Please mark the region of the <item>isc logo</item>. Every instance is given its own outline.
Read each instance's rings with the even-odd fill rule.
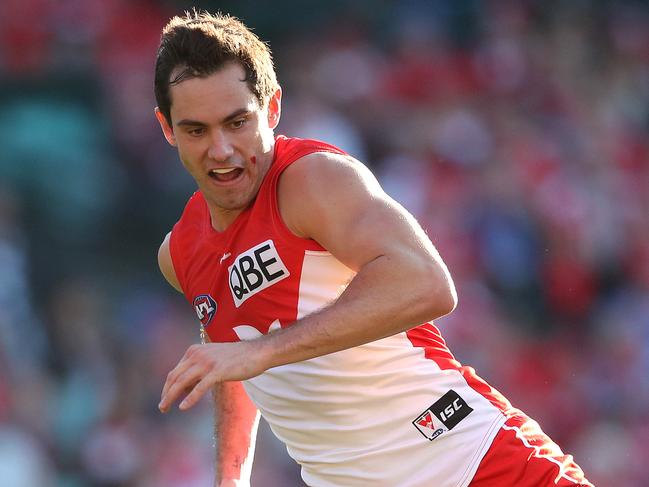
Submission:
[[[474,410],[453,390],[450,390],[445,394],[435,403],[429,408],[437,417],[449,430],[453,428]]]
[[[290,275],[286,267],[279,256],[272,240],[267,240],[237,256],[233,264],[228,268],[229,280],[229,285],[236,308],[252,296]]]
[[[418,417],[413,421],[413,425],[427,438],[432,441],[441,434],[453,428],[474,410],[453,390],[450,390],[433,404]],[[443,427],[436,427],[434,417],[441,422]]]
[[[439,411],[439,416],[442,421],[447,421],[458,411],[463,407],[462,401],[459,397],[452,402],[452,403],[447,406],[441,411]]]

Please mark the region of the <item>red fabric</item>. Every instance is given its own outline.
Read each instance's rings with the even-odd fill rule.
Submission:
[[[594,487],[585,477],[583,472],[570,455],[565,455],[558,446],[544,433],[536,422],[524,416],[514,416],[509,418],[497,435],[487,453],[483,458],[469,487],[505,487],[509,486],[524,487],[581,487]]]
[[[407,335],[413,346],[423,348],[426,358],[432,360],[443,370],[454,369],[461,373],[469,386],[486,398],[508,418],[503,427],[497,434],[488,451],[483,458],[471,483],[470,487],[506,487],[593,486],[584,477],[582,470],[574,462],[571,455],[564,455],[559,446],[543,433],[538,424],[513,407],[505,397],[476,374],[474,368],[463,366],[456,360],[448,349],[437,327],[430,322],[408,331]]]
[[[240,214],[226,230],[217,233],[212,227],[207,204],[199,190],[190,198],[181,218],[173,228],[170,243],[170,251],[175,272],[186,298],[199,314],[202,300],[205,309],[214,308],[208,322],[203,325],[212,342],[233,342],[239,339],[233,327],[244,325],[254,327],[262,334],[268,333],[270,325],[279,321],[282,327],[288,326],[297,318],[297,299],[305,250],[324,250],[316,241],[297,237],[284,225],[278,208],[276,191],[279,178],[284,169],[297,160],[313,152],[326,152],[345,154],[341,150],[322,142],[277,136],[273,161],[264,179],[254,202]],[[279,257],[289,272],[288,276],[264,292],[252,296],[237,308],[231,295],[229,269],[236,257],[270,238]],[[213,301],[208,305],[205,296],[209,296]]]
[[[475,373],[475,370],[471,367],[461,365],[447,348],[446,344],[437,327],[431,323],[427,323],[406,332],[409,341],[416,347],[420,347],[424,349],[425,357],[432,360],[443,370],[454,369],[459,371],[467,382],[470,387],[487,399],[506,416],[514,410],[509,402],[500,392],[493,388]]]

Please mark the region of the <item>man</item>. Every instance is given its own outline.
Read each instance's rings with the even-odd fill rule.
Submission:
[[[589,485],[580,468],[529,419],[467,367],[462,367],[452,356],[432,320],[451,312],[456,304],[455,289],[445,264],[414,218],[384,193],[373,176],[362,164],[327,143],[273,136],[281,113],[281,94],[268,48],[239,21],[227,16],[194,13],[172,19],[164,30],[155,67],[156,115],[167,141],[178,149],[180,159],[199,187],[159,249],[159,264],[164,277],[191,302],[201,323],[205,344],[191,346],[167,378],[159,408],[164,412],[185,393],[179,408],[190,409],[207,391],[214,390],[217,451],[216,486],[248,485],[259,409],[292,457],[301,464],[304,481],[312,486],[504,486]]]

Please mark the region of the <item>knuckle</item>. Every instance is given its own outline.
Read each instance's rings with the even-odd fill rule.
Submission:
[[[201,353],[203,350],[202,345],[198,344],[193,344],[188,348],[186,353],[187,357],[191,357],[192,359],[196,359],[200,357]]]
[[[180,375],[175,382],[172,387],[178,386],[179,387],[184,387],[184,385],[187,381],[187,373]]]

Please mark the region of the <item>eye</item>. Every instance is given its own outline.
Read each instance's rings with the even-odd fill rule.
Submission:
[[[238,129],[242,127],[246,122],[246,120],[244,117],[243,119],[239,119],[232,122],[231,122],[230,126],[234,129]]]
[[[187,131],[187,132],[190,136],[197,137],[203,135],[205,131],[205,129],[201,127],[196,127],[198,128],[193,128]]]

